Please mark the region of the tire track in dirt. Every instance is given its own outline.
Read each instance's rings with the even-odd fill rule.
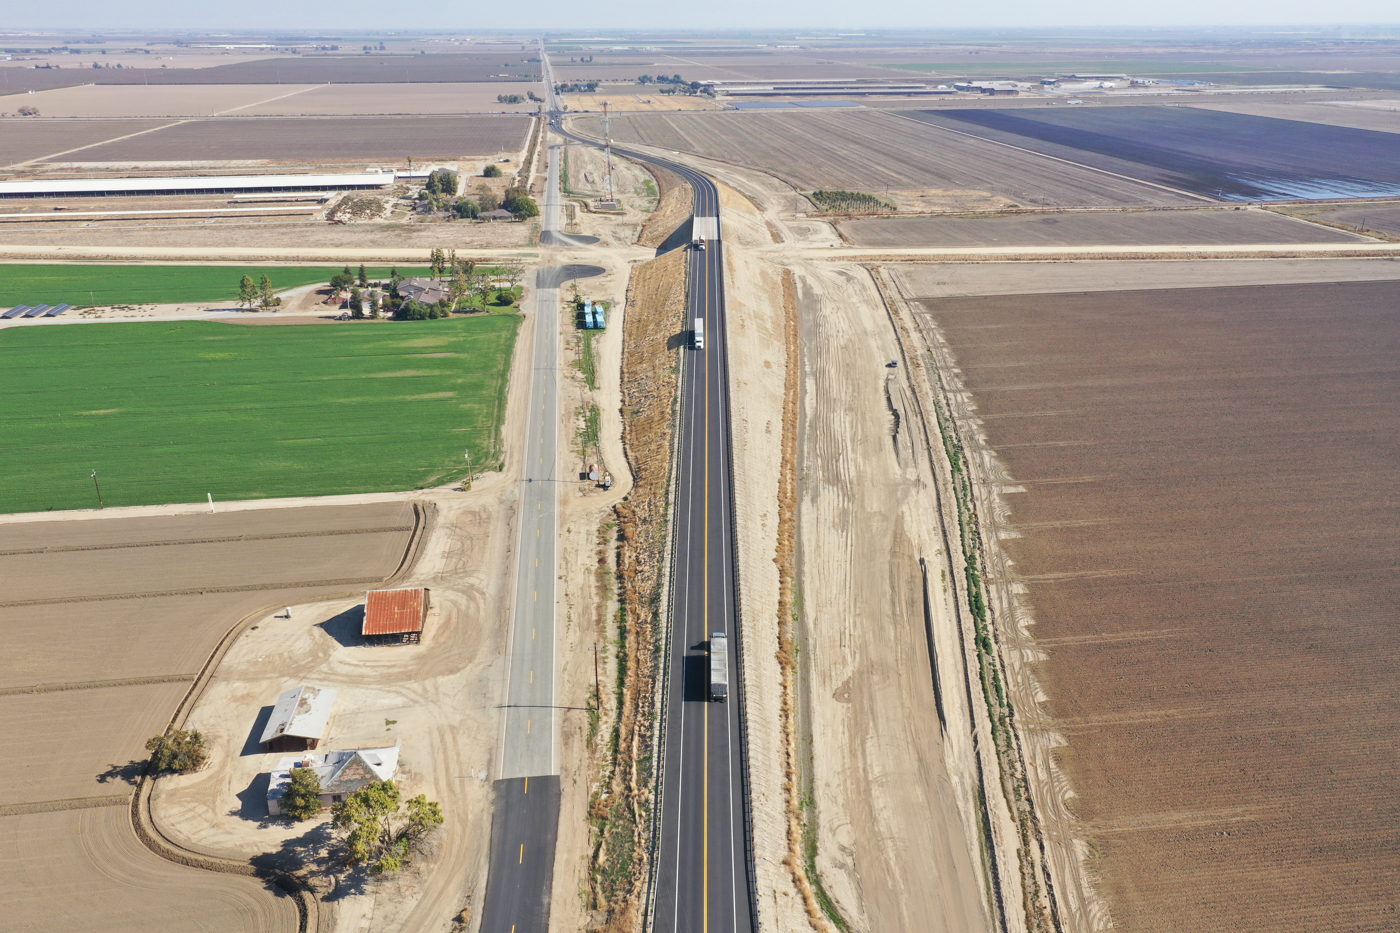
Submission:
[[[353,578],[300,582],[282,582],[223,587],[209,587],[125,594],[108,594],[73,597],[60,597],[0,602],[0,608],[16,608],[33,606],[155,598],[179,596],[218,594],[275,590],[360,585],[376,585],[382,583],[382,578],[376,577]]]
[[[114,687],[137,686],[194,681],[198,675],[194,673],[181,674],[157,675],[144,677],[109,680],[98,680],[81,682],[40,684],[5,688],[0,688],[0,696],[60,692],[74,690],[97,689]]]
[[[196,544],[238,543],[270,540],[406,532],[414,531],[414,526],[405,525],[372,528],[230,536],[194,539],[178,539],[147,542],[130,542],[110,544],[81,546],[60,546],[0,551],[0,557],[94,551],[134,548],[177,546]]]

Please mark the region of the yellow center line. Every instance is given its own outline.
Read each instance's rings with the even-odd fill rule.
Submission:
[[[519,860],[518,864],[523,864],[523,842],[520,847],[520,851]]]
[[[532,730],[532,720],[527,720],[527,734],[530,734]]]
[[[529,777],[527,776],[524,780],[524,793],[528,795],[528,787]]]
[[[709,550],[708,546],[709,474],[708,450],[709,446],[709,381],[710,373],[706,356],[701,358],[704,369],[704,398],[705,424],[703,449],[704,453],[703,560],[703,616],[706,626],[707,639],[710,633],[708,609],[709,583],[708,564]],[[708,761],[709,701],[707,684],[706,706],[704,713],[703,748],[703,844],[702,861],[703,871],[702,894],[703,911],[702,918],[702,933],[708,933],[708,856],[709,806]],[[704,262],[702,258],[702,314],[707,310],[708,282],[704,275]]]

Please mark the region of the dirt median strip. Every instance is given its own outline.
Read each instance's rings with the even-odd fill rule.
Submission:
[[[135,678],[32,685],[14,687],[0,688],[0,696],[47,693],[80,690],[186,682],[194,681],[198,675],[194,673],[158,675]]]
[[[225,587],[209,587],[125,594],[104,594],[74,597],[62,597],[0,602],[0,608],[6,608],[86,602],[94,602],[227,593],[358,585],[378,585],[384,581],[381,577],[352,578],[301,582],[281,582]]]
[[[136,548],[243,542],[283,539],[406,532],[414,531],[414,525],[369,528],[252,535],[244,535],[197,539],[182,539],[148,542],[137,542],[82,546],[61,546],[19,550],[0,551],[0,557],[27,555]]]
[[[0,817],[67,810],[84,809],[113,806],[127,806],[131,799],[131,793],[112,795],[42,801],[20,804],[0,805]]]

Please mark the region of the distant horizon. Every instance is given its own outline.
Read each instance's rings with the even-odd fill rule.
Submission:
[[[420,4],[408,11],[365,0],[311,0],[294,5],[268,0],[248,0],[237,9],[238,23],[229,23],[227,8],[198,8],[176,0],[151,0],[138,6],[115,6],[90,0],[59,0],[12,14],[0,38],[33,31],[53,33],[116,31],[129,35],[157,32],[220,32],[228,34],[265,34],[270,31],[336,33],[391,32],[397,34],[529,34],[602,31],[622,35],[659,31],[731,36],[759,32],[821,31],[937,34],[965,30],[1000,33],[1073,30],[1322,29],[1370,29],[1400,26],[1400,5],[1391,0],[1340,0],[1324,5],[1308,0],[1183,0],[1167,6],[1142,5],[1128,8],[1109,0],[1085,0],[1071,8],[1050,8],[1038,0],[1004,0],[991,10],[900,0],[879,0],[861,5],[858,12],[836,0],[806,0],[801,4],[756,4],[734,0],[715,0],[702,6],[660,6],[640,0],[618,0],[601,9],[558,0],[540,0],[529,7],[485,7],[468,10],[442,2]],[[440,25],[458,19],[461,26]]]

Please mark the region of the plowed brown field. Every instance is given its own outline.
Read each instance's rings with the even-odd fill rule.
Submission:
[[[860,219],[841,223],[841,231],[856,246],[890,247],[1118,245],[1160,245],[1183,244],[1208,245],[1296,243],[1367,242],[1349,233],[1261,211],[1206,210],[1198,211],[1152,211],[1037,214],[984,217],[927,217]]]
[[[145,756],[144,741],[162,731],[216,644],[236,622],[255,610],[370,588],[395,571],[404,555],[415,520],[407,503],[300,508],[141,518],[0,524],[0,717],[7,725],[7,740],[22,751],[0,775],[0,838],[8,840],[0,869],[9,880],[0,901],[8,929],[102,927],[117,930],[153,929],[152,920],[182,908],[187,925],[219,930],[287,930],[295,923],[295,909],[247,878],[196,872],[163,862],[139,847],[123,802]],[[167,902],[152,890],[178,890]],[[152,896],[155,916],[142,910]],[[248,709],[248,729],[259,710]],[[23,852],[23,864],[8,862]]]
[[[642,144],[714,158],[767,171],[803,190],[822,188],[964,191],[973,190],[1009,198],[1023,205],[1077,206],[1172,205],[1194,203],[1191,198],[1134,181],[1001,146],[932,125],[875,110],[856,109],[839,112],[632,114],[612,119],[613,140],[620,144]],[[590,118],[580,123],[586,133],[601,136],[600,120]]]
[[[253,117],[186,121],[152,132],[73,152],[62,161],[111,162],[266,160],[351,161],[361,159],[402,159],[406,154],[422,159],[471,157],[521,149],[532,124],[532,117],[511,115],[481,115],[473,116],[418,116],[377,118],[370,126],[364,119]]]
[[[1072,806],[1095,855],[1091,860],[1118,929],[1146,933],[1276,933],[1281,930],[1393,932],[1397,923],[1400,696],[1397,691],[1400,536],[1400,317],[1396,313],[1397,281],[923,300],[952,349],[989,444],[1003,463],[1006,516],[983,516],[1002,536],[1016,582],[1026,586],[1047,703],[1017,709],[1024,726],[1060,732],[1070,742],[1057,756],[1078,796]]]
[[[170,121],[159,119],[138,119],[75,121],[49,121],[14,117],[0,119],[0,167],[53,155],[80,147],[92,146],[105,141],[155,128]]]

